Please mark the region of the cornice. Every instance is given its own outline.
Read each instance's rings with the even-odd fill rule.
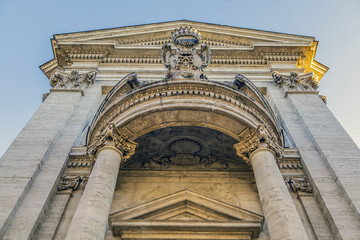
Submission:
[[[171,22],[151,24],[136,26],[91,31],[76,33],[54,35],[52,42],[54,54],[54,60],[47,62],[39,68],[49,77],[54,69],[70,66],[73,62],[80,61],[91,61],[98,62],[102,64],[121,64],[125,63],[148,64],[160,64],[160,53],[161,45],[168,43],[170,34],[175,28],[188,25],[198,29],[205,44],[209,45],[213,53],[213,57],[212,64],[266,65],[270,61],[285,61],[296,62],[298,67],[302,69],[305,73],[310,72],[314,72],[318,82],[328,69],[328,68],[314,60],[318,42],[312,37],[310,37],[256,30],[183,20]],[[270,52],[274,54],[267,54]]]

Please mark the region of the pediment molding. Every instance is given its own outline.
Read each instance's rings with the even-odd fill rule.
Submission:
[[[182,233],[173,239],[196,239],[200,236],[204,239],[211,239],[213,238],[204,238],[206,235],[217,235],[222,236],[218,239],[227,239],[231,236],[238,235],[244,236],[240,239],[250,239],[258,236],[262,229],[264,217],[260,215],[252,212],[226,203],[194,192],[189,190],[183,190],[178,192],[114,213],[110,214],[109,219],[110,228],[114,236],[121,236],[122,239],[150,239],[151,237],[172,233]],[[192,238],[186,236],[190,231],[193,235]]]
[[[313,37],[302,36],[250,29],[197,22],[185,20],[177,21],[100,30],[54,35],[52,42],[54,54],[54,59],[44,64],[40,67],[48,77],[55,69],[70,65],[74,62],[79,61],[93,61],[102,64],[124,63],[151,64],[160,64],[160,51],[163,44],[170,41],[171,32],[176,28],[187,26],[191,26],[197,29],[201,34],[202,42],[210,46],[214,56],[212,64],[267,64],[268,61],[293,61],[297,62],[299,68],[304,68],[306,72],[316,71],[320,79],[327,72],[327,67],[315,61],[314,58],[317,47],[317,43]],[[264,53],[268,52],[275,53],[270,55]],[[296,56],[291,55],[296,51]]]

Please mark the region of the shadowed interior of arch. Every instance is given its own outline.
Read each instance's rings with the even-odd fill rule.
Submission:
[[[163,128],[149,132],[134,140],[138,145],[135,154],[122,165],[122,169],[167,170],[181,170],[185,169],[198,170],[206,169],[211,170],[225,170],[250,171],[249,167],[236,153],[233,147],[237,140],[219,131],[209,128],[193,126],[180,126],[176,127],[169,127]]]

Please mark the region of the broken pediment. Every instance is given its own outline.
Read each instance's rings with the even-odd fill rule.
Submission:
[[[184,190],[114,213],[109,216],[109,224],[114,236],[119,236],[123,239],[250,239],[258,236],[262,229],[263,221],[263,216],[249,211],[208,197],[188,190]]]

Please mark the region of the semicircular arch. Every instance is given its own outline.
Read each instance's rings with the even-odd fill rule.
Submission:
[[[275,119],[271,110],[263,101],[257,101],[248,94],[233,87],[223,84],[209,81],[189,80],[184,80],[162,81],[140,86],[136,78],[136,74],[130,74],[117,84],[105,99],[94,118],[89,129],[87,143],[90,144],[94,141],[96,134],[103,132],[110,123],[114,123],[117,128],[126,128],[130,139],[135,139],[142,135],[154,130],[170,126],[197,126],[210,128],[224,133],[234,138],[239,140],[239,134],[247,128],[254,129],[259,125],[264,125],[267,131],[276,138],[279,144],[283,146],[280,128]]]

